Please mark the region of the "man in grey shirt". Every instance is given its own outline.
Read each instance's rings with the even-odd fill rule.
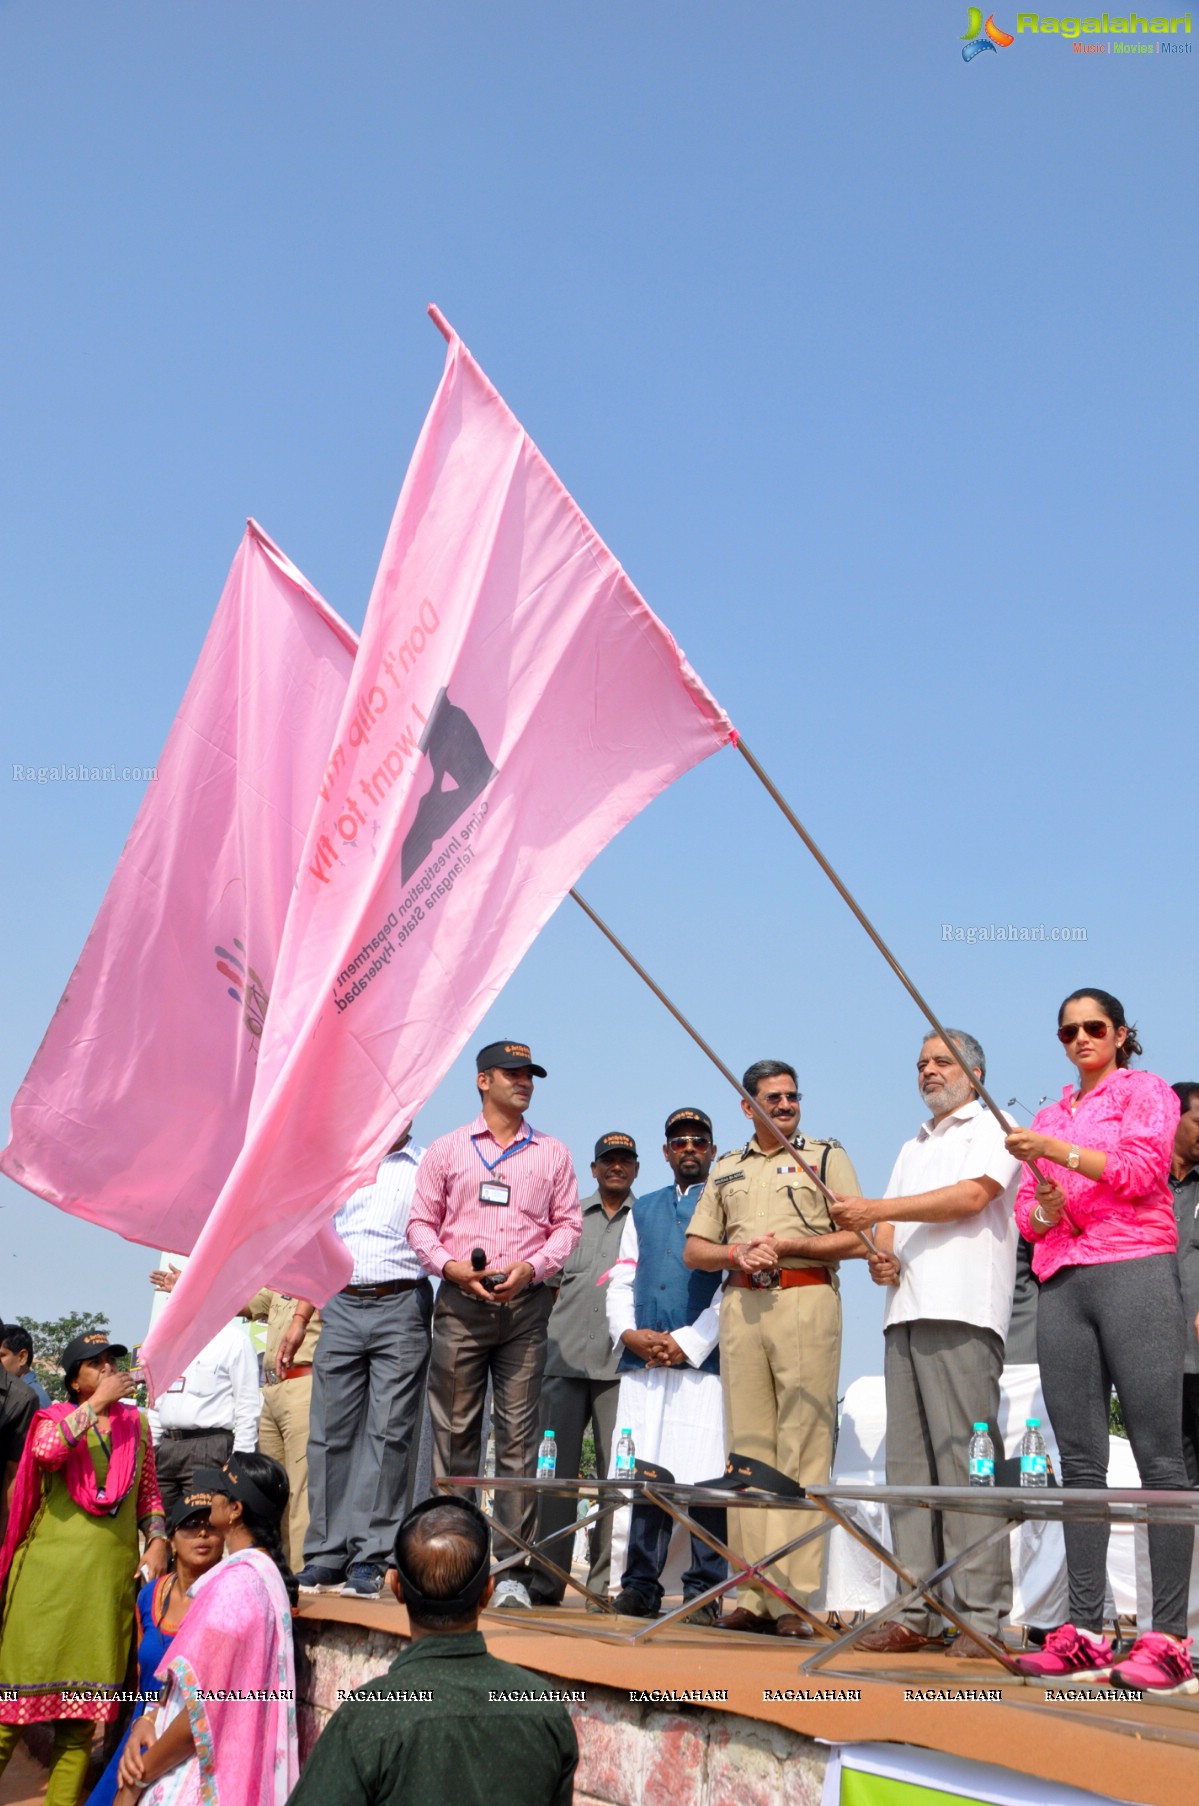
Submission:
[[[1169,1178],[1178,1230],[1178,1262],[1188,1333],[1183,1385],[1183,1449],[1190,1485],[1199,1488],[1199,1083],[1185,1082],[1173,1085],[1181,1106]]]
[[[604,1278],[616,1263],[639,1165],[633,1137],[616,1131],[597,1140],[591,1171],[599,1189],[581,1202],[582,1236],[562,1274],[549,1324],[546,1368],[538,1410],[539,1429],[553,1429],[558,1449],[557,1478],[579,1476],[583,1438],[589,1422],[595,1439],[597,1472],[602,1477],[609,1471],[619,1389],[618,1356],[608,1332]],[[601,1519],[594,1529],[588,1583],[592,1591],[606,1596],[610,1580],[611,1515]],[[546,1496],[539,1501],[538,1539],[572,1524],[578,1511],[576,1499]],[[534,1605],[560,1605],[566,1588],[543,1570],[535,1569],[529,1588]],[[564,1535],[546,1552],[560,1567],[570,1568],[571,1538]]]

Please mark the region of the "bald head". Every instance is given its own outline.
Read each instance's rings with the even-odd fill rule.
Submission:
[[[395,1549],[397,1567],[422,1597],[415,1604],[410,1592],[404,1595],[411,1622],[430,1630],[459,1630],[475,1624],[486,1595],[465,1608],[459,1605],[446,1612],[436,1610],[436,1600],[456,1600],[480,1569],[490,1551],[487,1528],[476,1515],[451,1500],[410,1517],[398,1530]]]

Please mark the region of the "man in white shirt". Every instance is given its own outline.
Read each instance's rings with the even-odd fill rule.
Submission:
[[[202,1467],[222,1467],[232,1453],[256,1450],[260,1399],[257,1357],[241,1319],[218,1332],[148,1413],[155,1450],[155,1463],[165,1513],[190,1489],[193,1472]]]
[[[933,1115],[900,1151],[883,1199],[842,1198],[830,1211],[841,1229],[877,1229],[878,1254],[869,1263],[875,1282],[890,1286],[885,1317],[888,1485],[968,1485],[968,1451],[974,1423],[985,1422],[997,1451],[1003,1452],[998,1430],[999,1383],[1013,1294],[1018,1233],[1012,1208],[1021,1166],[1003,1147],[1007,1128],[986,1109],[943,1040],[933,1035],[924,1041],[917,1064],[918,1087]],[[1002,1521],[986,1517],[920,1510],[891,1513],[895,1554],[912,1574],[928,1575]],[[1011,1569],[1005,1537],[955,1571],[953,1581],[957,1604],[980,1630],[994,1636],[1011,1603]],[[904,1654],[938,1640],[942,1626],[925,1601],[919,1600],[860,1641],[859,1648]],[[985,1077],[985,1057],[976,1039],[960,1030],[946,1030],[980,1083]],[[983,1646],[963,1639],[959,1653],[986,1658]]]
[[[422,1147],[412,1141],[407,1124],[381,1163],[373,1182],[357,1189],[334,1216],[334,1227],[355,1260],[350,1283],[323,1306],[321,1334],[314,1351],[308,1459],[309,1521],[299,1582],[302,1591],[342,1593],[369,1598],[380,1594],[406,1504],[410,1465],[429,1360],[432,1288],[406,1238]],[[295,1315],[278,1348],[277,1365],[293,1362],[314,1308],[308,1301],[295,1300]]]

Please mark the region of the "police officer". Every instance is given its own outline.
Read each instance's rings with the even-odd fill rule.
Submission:
[[[857,1185],[853,1165],[839,1142],[798,1136],[800,1094],[794,1069],[781,1061],[757,1061],[744,1073],[743,1087],[778,1131],[775,1136],[759,1125],[748,1142],[716,1161],[689,1227],[684,1256],[687,1266],[706,1271],[730,1270],[719,1322],[726,1437],[729,1449],[769,1464],[804,1485],[827,1483],[832,1458],[841,1333],[837,1262],[866,1253],[859,1237],[834,1227],[824,1198],[786,1144],[792,1141],[832,1192],[839,1194]],[[725,1628],[804,1638],[814,1634],[805,1620],[755,1582],[740,1589],[738,1608],[722,1620]],[[749,1564],[795,1536],[794,1518],[771,1511],[748,1511],[731,1516],[729,1542]],[[781,1583],[804,1604],[820,1584],[824,1543],[818,1539],[773,1565]],[[748,1103],[742,1102],[743,1113],[757,1123]]]

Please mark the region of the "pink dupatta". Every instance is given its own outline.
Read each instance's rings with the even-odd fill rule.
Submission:
[[[44,1473],[62,1470],[70,1496],[79,1507],[95,1516],[110,1515],[135,1483],[142,1420],[137,1408],[118,1401],[110,1409],[111,1446],[107,1475],[102,1492],[99,1488],[86,1434],[71,1446],[59,1430],[56,1446],[68,1449],[64,1462],[39,1460],[35,1450],[39,1430],[51,1423],[61,1426],[80,1406],[69,1401],[59,1401],[37,1411],[32,1418],[14,1484],[8,1524],[0,1556],[0,1589],[6,1583],[14,1555],[28,1532],[41,1503]]]
[[[155,1677],[171,1684],[158,1721],[160,1732],[181,1707],[188,1712],[195,1750],[194,1760],[168,1772],[142,1795],[142,1806],[165,1806],[168,1801],[197,1799],[204,1806],[283,1806],[298,1780],[294,1666],[290,1603],[280,1573],[270,1556],[255,1547],[226,1558],[193,1588],[192,1603]]]

